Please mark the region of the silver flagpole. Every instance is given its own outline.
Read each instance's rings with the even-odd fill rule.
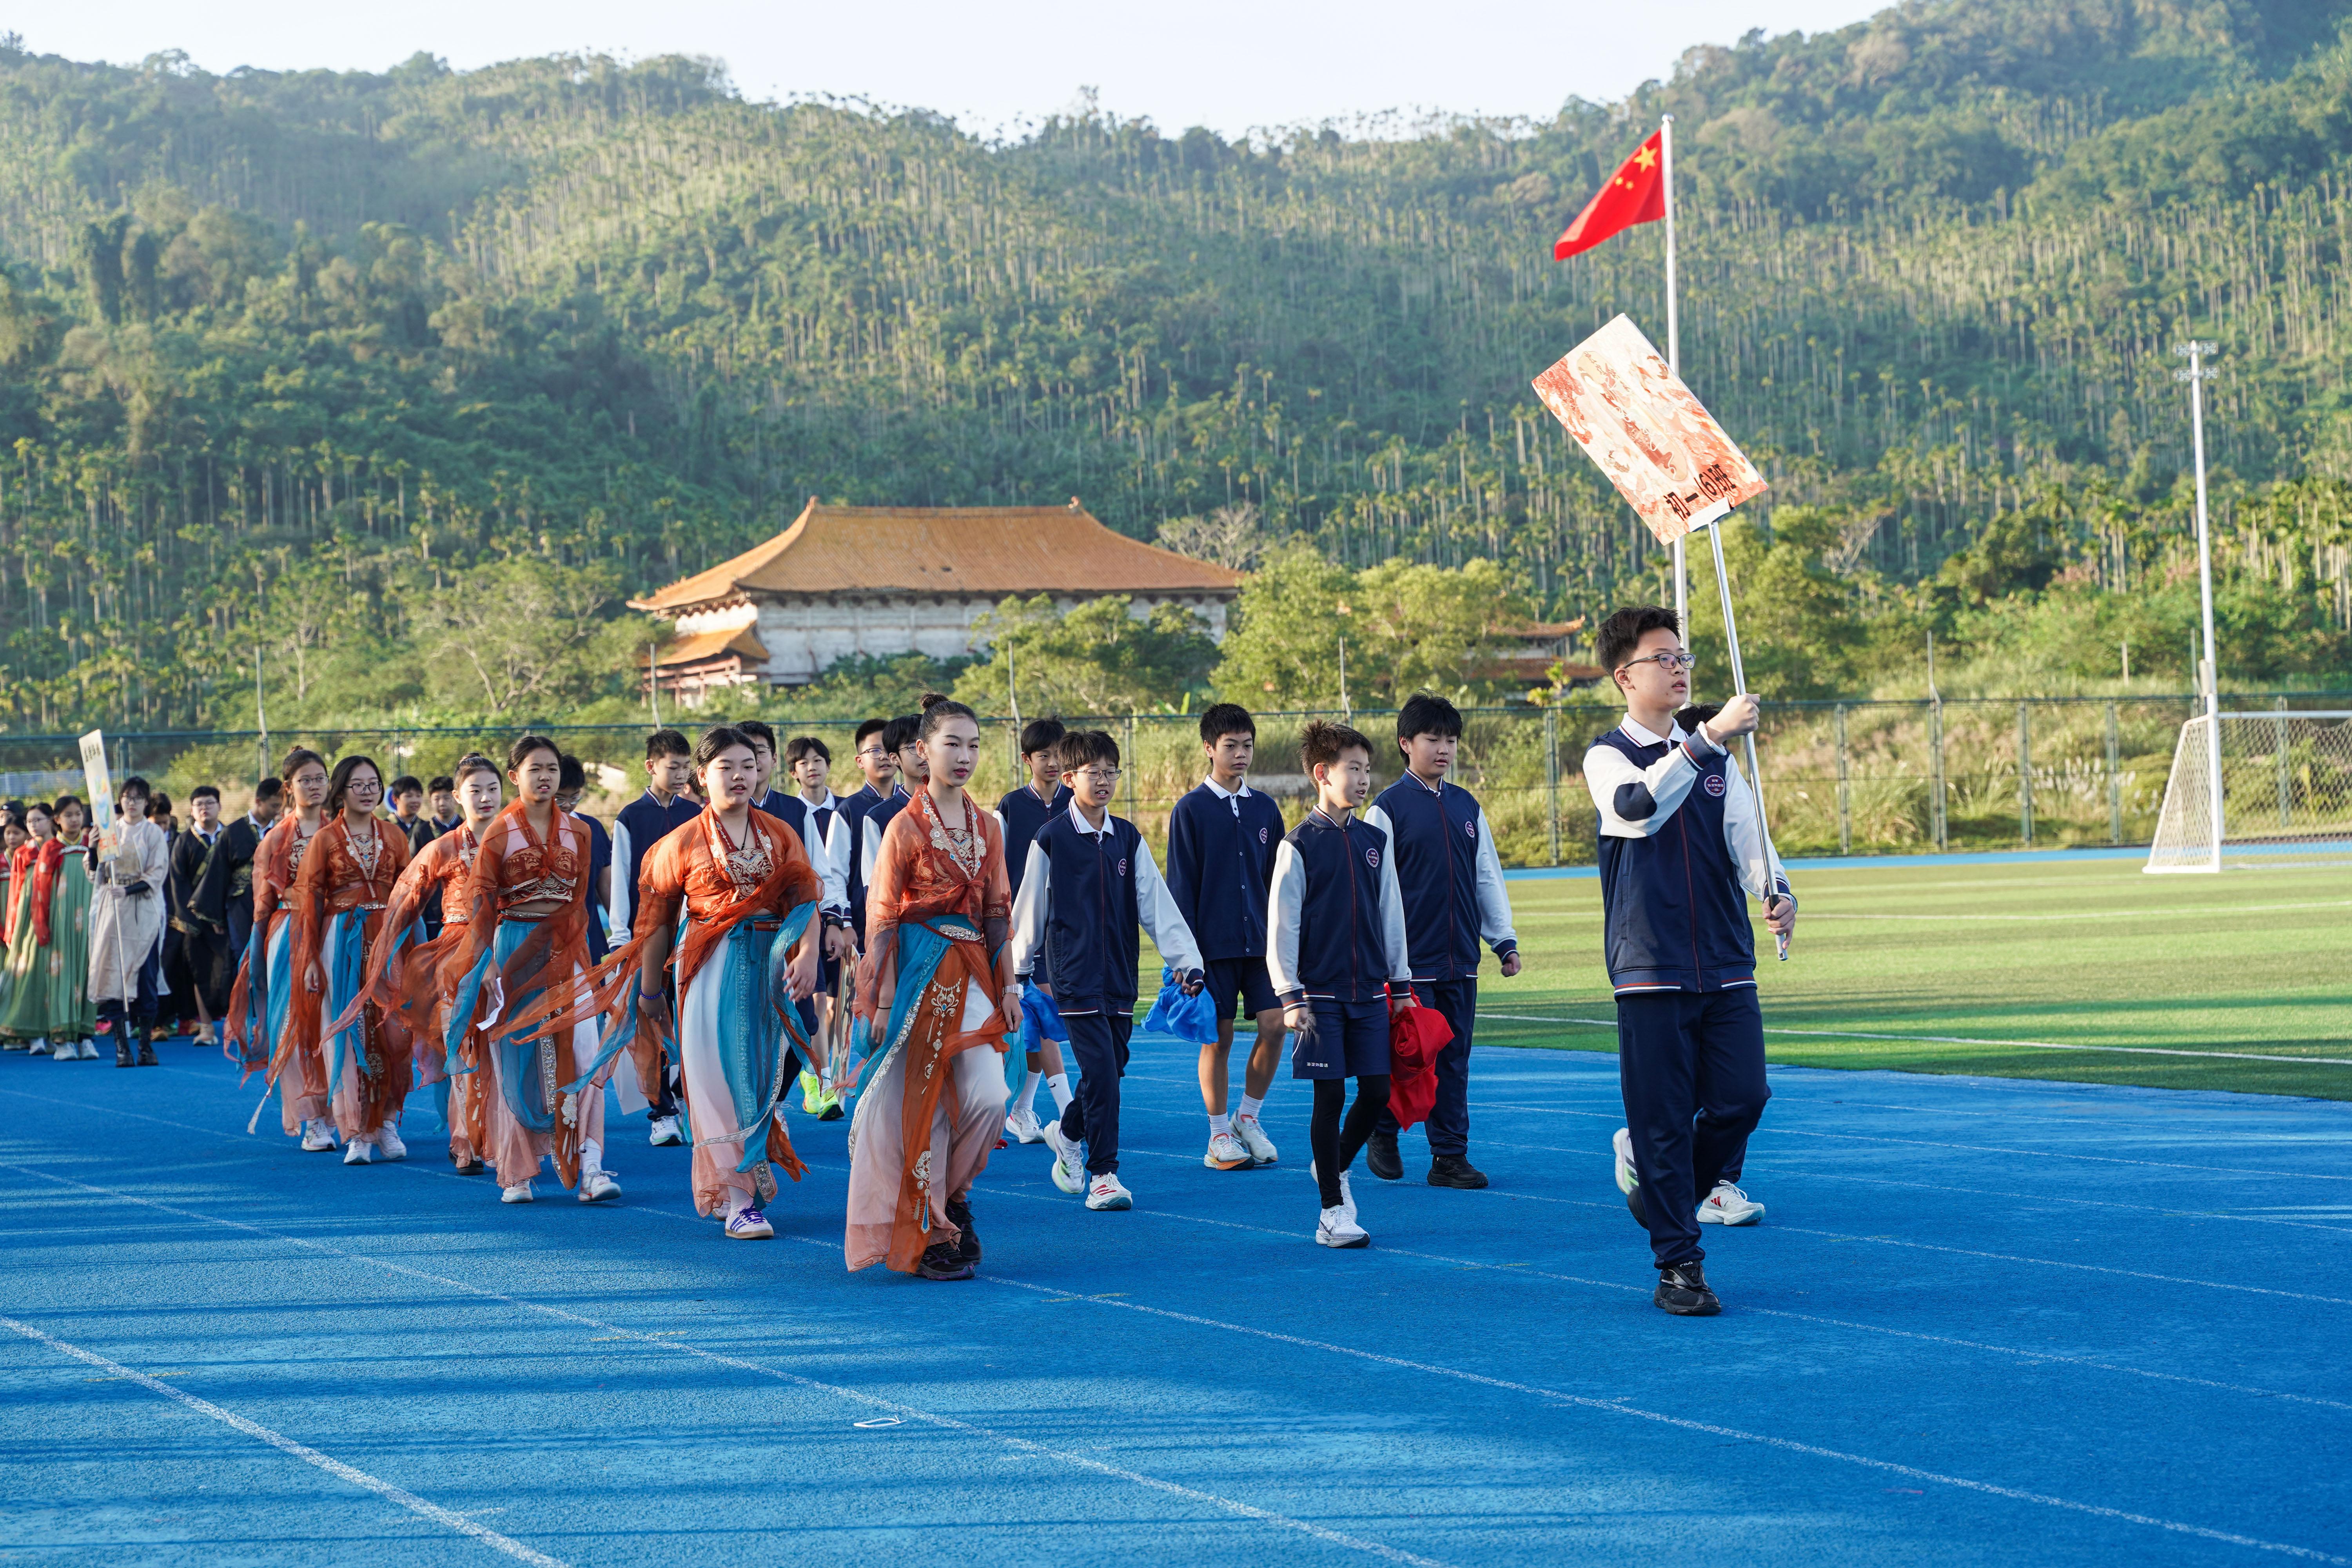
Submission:
[[[1746,693],[1747,689],[1719,528],[1730,514],[1707,526],[1735,693]],[[1770,875],[1770,840],[1753,732],[1742,737],[1748,781],[1757,804],[1759,835],[1765,847],[1768,886]],[[1786,962],[1789,951],[1787,937],[1776,937],[1780,961]]]
[[[1679,378],[1679,352],[1672,137],[1673,116],[1667,113],[1661,118],[1662,177],[1664,190],[1664,230],[1667,355],[1670,371]],[[1671,547],[1674,581],[1674,605],[1679,635],[1689,640],[1687,567],[1685,541],[1678,537]]]
[[[2214,622],[2205,456],[2202,426],[2202,384],[2216,374],[2203,366],[2202,358],[2217,349],[2215,342],[2192,340],[2177,346],[2174,353],[2189,359],[2189,368],[2174,374],[2190,385],[2197,531],[2200,592],[2201,656],[2199,677],[2208,725],[2208,784],[2212,847],[2210,870],[2221,871],[2225,817],[2218,692],[2218,662]]]

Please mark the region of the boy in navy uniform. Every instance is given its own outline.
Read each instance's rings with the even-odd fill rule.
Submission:
[[[1220,703],[1204,711],[1198,729],[1207,758],[1208,778],[1177,801],[1170,817],[1168,880],[1179,910],[1202,944],[1208,992],[1217,1011],[1217,1039],[1201,1047],[1199,1076],[1210,1128],[1203,1164],[1226,1171],[1276,1163],[1277,1152],[1260,1124],[1260,1110],[1272,1084],[1284,1036],[1282,1013],[1266,969],[1266,911],[1276,849],[1286,831],[1281,811],[1267,796],[1248,788],[1245,775],[1254,759],[1255,724],[1249,713],[1236,704]],[[1238,1113],[1228,1116],[1229,1065],[1238,1005],[1256,1027]]]
[[[613,861],[611,838],[602,821],[579,814],[576,807],[586,786],[585,764],[574,755],[559,755],[559,784],[553,800],[558,810],[577,816],[588,832],[591,842],[589,904],[593,908],[586,932],[591,962],[601,963],[609,951],[605,923],[596,913],[609,907]]]
[[[611,833],[611,870],[606,904],[606,924],[611,942],[616,946],[627,942],[645,858],[662,837],[700,814],[700,805],[685,790],[691,772],[692,746],[679,731],[660,728],[647,737],[645,760],[648,788],[617,813]],[[665,1074],[659,1097],[649,1109],[650,1143],[673,1146],[682,1141],[676,1092]]]
[[[1018,744],[1030,779],[1001,798],[994,813],[1003,830],[1011,889],[1017,899],[1026,864],[1028,847],[1053,816],[1067,808],[1071,791],[1061,784],[1060,744],[1067,731],[1058,716],[1031,721],[1022,731]],[[1024,1077],[1005,1122],[1006,1136],[1024,1144],[1041,1142],[1045,1136],[1034,1110],[1034,1095],[1041,1079],[1049,1088],[1059,1113],[1066,1111],[1073,1098],[1058,1044],[1045,1037],[1039,1050],[1026,1053]],[[1051,995],[1051,983],[1041,976],[1040,988]],[[1050,975],[1050,958],[1040,968]]]
[[[884,798],[866,811],[860,826],[861,839],[857,851],[860,886],[869,888],[885,831],[892,820],[912,801],[912,791],[928,783],[928,764],[918,744],[920,713],[891,719],[881,732],[881,740],[894,759],[898,783]]]
[[[1403,905],[1416,998],[1439,1011],[1454,1033],[1435,1063],[1436,1096],[1425,1127],[1432,1161],[1426,1180],[1432,1185],[1469,1189],[1486,1187],[1488,1179],[1468,1162],[1467,1075],[1475,1022],[1481,940],[1493,948],[1507,979],[1518,973],[1521,962],[1493,834],[1482,807],[1468,792],[1447,781],[1463,730],[1459,711],[1446,700],[1423,692],[1410,697],[1397,717],[1397,737],[1407,772],[1379,796],[1364,819],[1391,835]],[[1365,1153],[1369,1169],[1386,1181],[1403,1175],[1396,1118],[1384,1107]]]
[[[1388,833],[1354,816],[1370,792],[1371,743],[1353,729],[1314,721],[1302,733],[1301,761],[1318,790],[1316,808],[1281,841],[1269,900],[1267,970],[1296,1037],[1292,1076],[1314,1081],[1310,1140],[1321,1207],[1315,1239],[1326,1247],[1350,1248],[1368,1246],[1349,1184],[1347,1168],[1368,1140],[1391,1091],[1391,1016],[1413,1005],[1402,903]],[[1345,1079],[1358,1079],[1358,1095],[1342,1125]]]
[[[848,871],[850,826],[841,801],[830,790],[830,750],[819,737],[794,736],[782,749],[782,769],[795,789],[788,800],[795,817],[785,818],[797,831],[823,885],[822,918],[825,928],[819,991],[798,1004],[803,1023],[812,1038],[832,1016],[833,997],[838,987],[843,962],[856,953],[849,919]],[[803,1110],[824,1121],[840,1120],[845,1113],[837,1091],[826,1089],[814,1071],[800,1072]]]
[[[1072,793],[1069,805],[1039,830],[1030,846],[1014,911],[1012,958],[1017,985],[1049,981],[1082,1073],[1076,1097],[1045,1135],[1055,1153],[1054,1181],[1066,1194],[1081,1191],[1081,1162],[1086,1207],[1096,1211],[1130,1209],[1133,1196],[1118,1179],[1118,1145],[1121,1076],[1128,1060],[1139,956],[1138,925],[1149,931],[1166,964],[1177,973],[1187,994],[1197,994],[1203,982],[1196,945],[1136,825],[1108,812],[1119,777],[1119,749],[1108,732],[1071,731],[1062,742],[1061,758]]]
[[[1757,700],[1741,693],[1689,731],[1675,718],[1688,694],[1691,665],[1671,610],[1651,606],[1620,609],[1599,628],[1597,653],[1626,700],[1627,720],[1589,749],[1582,770],[1598,811],[1605,956],[1617,1002],[1622,1090],[1628,1125],[1614,1135],[1618,1181],[1635,1216],[1649,1231],[1659,1278],[1654,1304],[1675,1315],[1712,1315],[1721,1310],[1703,1274],[1701,1194],[1719,1223],[1754,1223],[1763,1213],[1737,1186],[1747,1142],[1769,1097],[1747,896],[1762,901],[1768,927],[1780,937],[1793,930],[1797,907],[1782,868],[1764,835],[1754,794],[1729,758],[1728,743],[1757,727]]]
[[[889,721],[869,718],[860,723],[854,734],[855,758],[863,778],[862,785],[842,800],[841,807],[847,828],[846,878],[852,923],[856,944],[863,949],[866,890],[862,857],[863,826],[866,816],[889,797],[897,779],[897,759],[883,739]]]

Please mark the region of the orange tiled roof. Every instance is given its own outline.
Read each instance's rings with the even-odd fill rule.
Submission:
[[[662,649],[656,658],[663,670],[700,663],[732,654],[739,655],[751,663],[764,666],[770,655],[749,627],[711,631],[681,637]]]
[[[640,611],[675,612],[750,593],[832,594],[845,592],[950,593],[990,596],[1042,593],[1234,593],[1243,580],[1239,573],[1125,537],[1076,508],[900,508],[826,506],[812,501],[785,532],[735,558],[630,603]]]

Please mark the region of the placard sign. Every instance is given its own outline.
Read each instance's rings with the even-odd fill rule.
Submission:
[[[102,732],[95,730],[79,737],[79,749],[83,763],[89,816],[98,858],[103,862],[114,859],[118,836],[114,831],[114,803]]]
[[[1628,317],[1621,313],[1534,380],[1539,397],[1638,513],[1661,543],[1667,543],[1719,519],[1769,488],[1759,472]]]

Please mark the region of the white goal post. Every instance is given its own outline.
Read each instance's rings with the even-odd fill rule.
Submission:
[[[2352,864],[2352,710],[2200,713],[2182,725],[2146,869],[2149,873],[2217,872],[2227,867]]]

